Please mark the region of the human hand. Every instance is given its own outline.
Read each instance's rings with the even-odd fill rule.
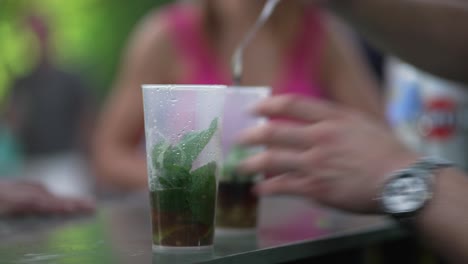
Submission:
[[[81,213],[90,213],[94,211],[94,203],[90,201],[81,199],[75,199],[58,197],[52,194],[43,186],[39,184],[30,182],[0,182],[0,216],[36,215],[41,215],[58,214],[65,215]]]
[[[388,173],[404,167],[417,160],[417,156],[403,146],[386,126],[379,121],[370,119],[361,113],[322,101],[287,95],[268,98],[257,106],[255,113],[267,117],[294,119],[298,122],[269,122],[265,125],[244,131],[240,138],[240,144],[263,145],[267,147],[266,151],[244,160],[240,165],[239,169],[244,172],[261,172],[277,176],[256,185],[256,191],[262,195],[284,194],[305,196],[326,205],[354,212],[375,213],[380,209],[376,200]]]

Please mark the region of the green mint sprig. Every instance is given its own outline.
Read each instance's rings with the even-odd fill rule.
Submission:
[[[166,211],[184,213],[189,212],[192,214],[192,218],[203,223],[209,224],[213,222],[214,203],[216,192],[216,162],[211,162],[193,170],[193,163],[213,137],[218,127],[218,120],[216,117],[211,123],[208,129],[201,131],[190,132],[184,135],[179,143],[172,145],[165,139],[155,145],[151,150],[152,172],[152,176],[156,179],[154,191],[156,192],[157,198],[161,211]]]
[[[248,175],[242,175],[237,171],[237,167],[241,161],[248,157],[252,154],[250,150],[244,147],[240,146],[233,146],[228,153],[223,167],[221,180],[225,181],[238,182],[247,182],[252,181],[252,177]]]

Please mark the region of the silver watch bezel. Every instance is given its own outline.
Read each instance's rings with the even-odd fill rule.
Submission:
[[[386,181],[381,189],[379,200],[380,200],[381,211],[397,218],[406,218],[414,216],[418,212],[425,207],[434,194],[434,181],[436,170],[454,166],[452,162],[436,157],[423,157],[408,167],[404,169],[393,172],[390,176],[388,176]],[[425,196],[420,205],[416,208],[412,210],[406,210],[396,211],[389,208],[385,202],[385,192],[389,185],[405,176],[406,175],[411,175],[420,179],[422,179],[426,186],[426,190]]]
[[[390,215],[398,217],[408,217],[413,215],[422,209],[433,196],[433,178],[434,176],[431,170],[416,168],[407,168],[394,172],[385,183],[381,191],[380,204],[383,212]],[[387,201],[390,199],[390,195],[387,189],[396,181],[400,181],[407,177],[411,177],[416,178],[422,180],[420,181],[424,186],[424,197],[422,197],[419,205],[413,209],[409,210],[401,210],[397,211],[392,207],[389,206]]]

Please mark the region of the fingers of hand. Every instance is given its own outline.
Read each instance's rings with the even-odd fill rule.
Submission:
[[[292,151],[304,151],[318,146],[323,147],[333,147],[339,141],[343,131],[344,131],[339,122],[328,121],[324,121],[310,125],[286,123],[287,122],[272,122],[245,130],[239,137],[239,143],[243,145],[262,145],[268,147],[288,149]]]
[[[285,173],[262,182],[256,185],[255,192],[261,195],[302,195],[303,179],[306,176],[296,173]]]
[[[281,123],[269,122],[269,123],[256,127],[247,130],[241,134],[239,139],[239,143],[245,145],[266,145],[274,147],[281,147],[298,149],[302,149],[307,148],[309,142],[307,142],[307,126],[299,125],[295,125],[287,123]]]
[[[44,197],[41,204],[39,204],[39,210],[44,213],[63,214],[69,214],[88,213],[93,212],[95,208],[94,203],[90,200],[78,199],[72,198],[68,198],[53,196],[48,197]]]
[[[79,199],[70,199],[69,202],[72,206],[73,210],[70,212],[74,213],[79,212],[89,213],[94,211],[95,209],[95,202],[91,200]]]
[[[67,214],[90,213],[94,211],[94,202],[90,200],[66,198],[62,197],[58,197],[48,192],[44,193],[38,191],[36,192],[26,193],[20,196],[17,195],[4,201],[6,204],[0,212],[3,215],[10,215],[14,216],[19,215],[32,215]]]
[[[328,102],[307,98],[302,97],[295,95],[282,95],[268,98],[262,102],[255,108],[255,112],[260,115],[271,117],[281,117],[310,122],[316,122],[335,117],[340,113],[338,107]]]
[[[40,214],[49,213],[51,205],[53,206],[47,198],[43,197],[37,197],[32,195],[30,196],[24,196],[20,198],[22,199],[17,199],[11,200],[7,210],[4,214],[15,216],[25,215]]]
[[[240,170],[247,172],[263,172],[279,174],[290,172],[297,172],[308,173],[312,170],[317,170],[328,166],[329,159],[333,156],[340,156],[340,150],[335,143],[339,141],[339,134],[333,124],[329,125],[325,123],[322,125],[318,124],[305,128],[292,128],[294,131],[289,135],[286,126],[278,126],[274,128],[275,132],[270,128],[260,128],[257,130],[253,129],[246,133],[243,142],[248,143],[263,144],[269,148],[264,152],[251,157],[245,160],[240,165]]]
[[[320,197],[324,194],[324,190],[328,190],[328,184],[332,178],[317,175],[298,173],[286,173],[267,180],[258,184],[255,189],[256,192],[261,195],[297,195],[311,197],[311,198]]]
[[[271,174],[281,174],[287,172],[296,171],[300,170],[303,166],[300,153],[296,151],[274,148],[272,148],[248,158],[240,163],[239,170],[244,173],[261,172]]]

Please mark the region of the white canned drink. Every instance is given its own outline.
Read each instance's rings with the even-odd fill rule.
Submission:
[[[424,105],[424,110],[418,122],[419,132],[423,139],[422,151],[427,154],[443,157],[452,161],[464,169],[468,171],[468,124],[467,120],[468,108],[468,89],[460,84],[445,80],[425,73],[421,73]]]
[[[441,157],[452,161],[462,168],[468,171],[468,88],[460,84],[439,78],[421,71],[409,65],[394,60],[389,63],[388,74],[388,81],[391,97],[388,106],[389,119],[398,136],[409,146],[423,154]]]

